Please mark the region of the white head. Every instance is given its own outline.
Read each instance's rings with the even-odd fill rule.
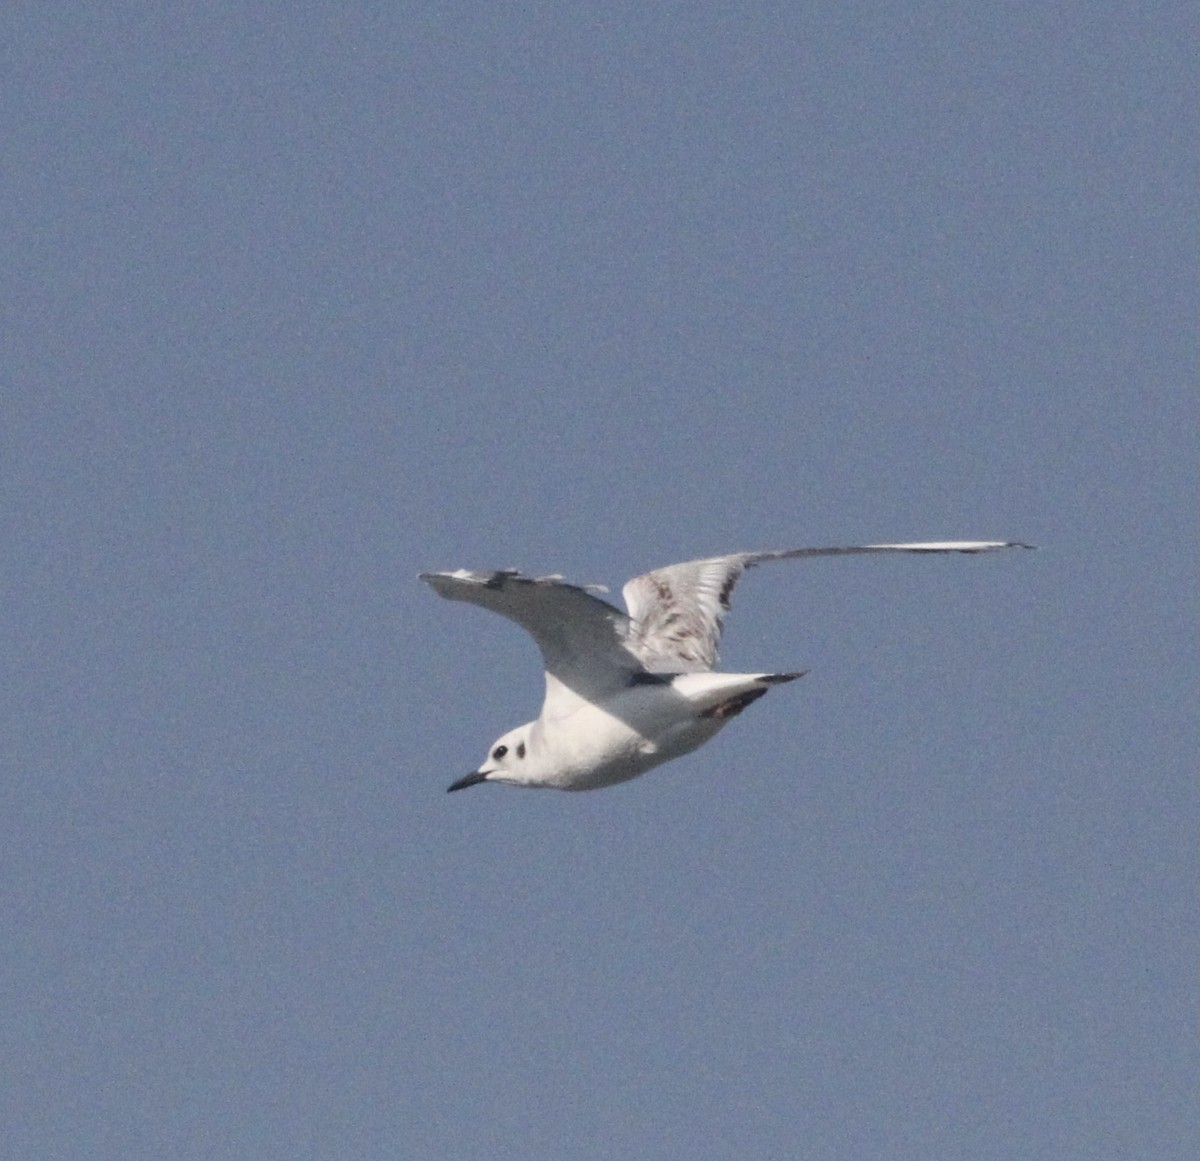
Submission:
[[[530,736],[534,723],[526,723],[501,736],[492,746],[485,761],[479,769],[454,782],[448,789],[453,792],[485,781],[509,783],[518,785],[527,784],[531,779],[527,764],[530,748]]]

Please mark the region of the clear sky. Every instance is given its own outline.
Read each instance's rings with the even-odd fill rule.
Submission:
[[[1197,1002],[1197,20],[1193,4],[1044,3],[340,4],[13,3],[2,17],[0,568],[1,1137],[7,1157],[54,1159],[902,1159],[1186,1159],[1199,1139]],[[485,786],[446,796],[496,735],[537,714],[542,678],[533,644],[499,617],[441,601],[415,579],[420,569],[514,567],[613,586],[654,565],[736,550],[903,539],[1028,539],[1040,551],[987,557],[830,559],[763,566],[740,583],[723,651],[727,668],[812,670],[755,705],[703,750],[626,785],[582,796]]]

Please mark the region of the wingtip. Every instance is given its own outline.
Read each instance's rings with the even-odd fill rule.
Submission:
[[[918,542],[889,545],[868,546],[871,548],[892,549],[917,553],[945,553],[956,552],[966,554],[976,554],[1013,548],[1032,549],[1036,546],[1023,542],[1009,541],[942,541],[938,542]]]

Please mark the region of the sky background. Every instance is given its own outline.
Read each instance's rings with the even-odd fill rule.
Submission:
[[[0,1136],[14,1159],[371,1159],[1185,1159],[1200,1138],[1197,998],[1197,16],[1186,3],[420,4],[44,4],[13,0],[0,18],[0,323],[0,679],[0,1051]],[[421,569],[514,567],[613,586],[655,565],[738,550],[905,539],[1027,539],[1040,551],[985,557],[831,559],[764,566],[739,585],[723,651],[726,668],[812,670],[757,704],[703,750],[621,787],[578,796],[487,786],[446,797],[499,733],[537,714],[542,673],[532,642],[498,617],[441,601],[415,579]]]

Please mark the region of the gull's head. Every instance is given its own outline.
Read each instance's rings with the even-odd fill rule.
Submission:
[[[483,782],[500,782],[521,785],[531,781],[527,760],[529,754],[532,723],[528,723],[510,731],[501,737],[491,746],[487,757],[479,769],[454,782],[447,790],[454,791]]]

